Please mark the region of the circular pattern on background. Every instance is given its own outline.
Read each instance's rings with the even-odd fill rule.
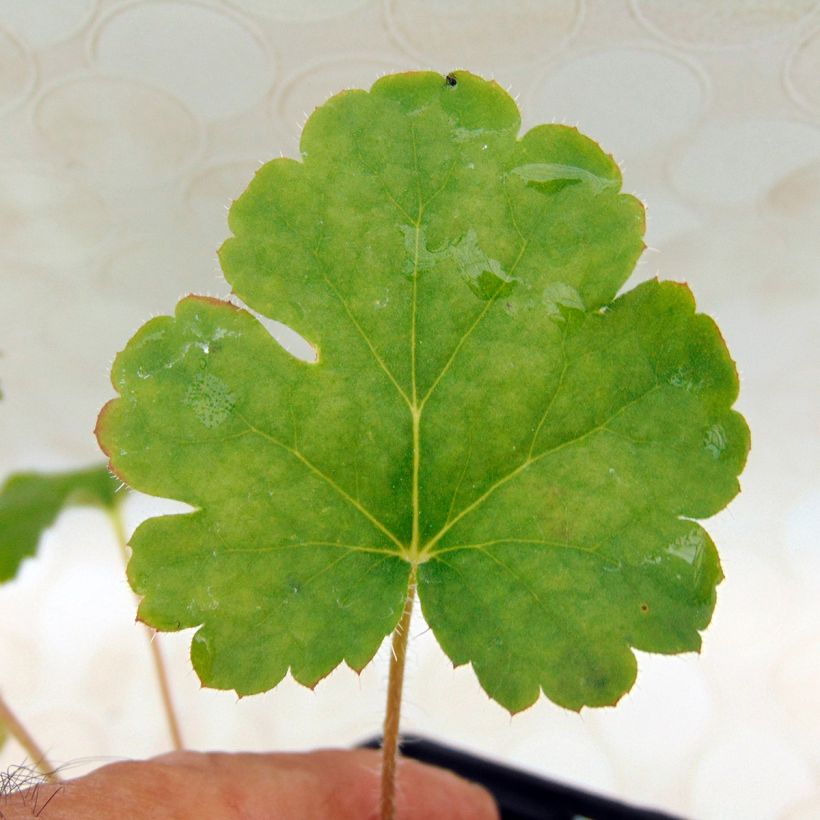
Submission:
[[[672,165],[671,178],[678,190],[693,199],[723,205],[738,205],[755,202],[790,173],[820,157],[820,130],[805,123],[785,120],[747,120],[733,123],[709,123],[688,141],[687,148]]]
[[[788,59],[785,70],[785,81],[787,89],[794,100],[800,105],[820,109],[820,29],[817,29],[806,37],[796,48]]]
[[[104,262],[94,277],[98,291],[107,297],[111,306],[118,305],[122,326],[136,329],[149,312],[170,311],[184,292],[198,292],[225,291],[225,282],[219,278],[215,252],[218,243],[205,244],[178,220],[174,220],[176,235],[172,241],[165,232],[150,235],[141,241],[116,248]]]
[[[229,3],[249,13],[277,20],[299,22],[306,22],[336,17],[346,14],[366,4],[369,0],[228,0]]]
[[[779,181],[769,192],[767,202],[772,211],[786,220],[788,227],[800,227],[804,224],[807,229],[806,238],[812,236],[810,232],[820,225],[820,158],[814,162],[800,167]]]
[[[407,71],[407,65],[398,57],[358,54],[352,54],[309,65],[283,82],[280,91],[274,99],[273,116],[284,132],[291,136],[299,133],[307,117],[330,97],[345,89],[369,89],[380,76],[392,72]]]
[[[264,41],[229,12],[192,3],[191,2],[141,2],[118,8],[101,22],[94,35],[91,50],[95,64],[108,72],[134,77],[165,89],[183,101],[196,115],[207,118],[229,117],[247,109],[263,96],[274,80],[272,61]]]
[[[227,223],[227,210],[232,202],[244,191],[261,165],[258,161],[247,159],[239,159],[206,168],[191,179],[185,190],[185,200],[197,220],[197,224],[207,236],[212,237],[218,242],[224,240],[229,234]]]
[[[135,81],[97,76],[73,78],[44,92],[34,112],[36,125],[54,152],[72,166],[91,172],[111,184],[146,186],[175,174],[199,152],[201,138],[197,121],[180,102],[163,91]]]
[[[774,248],[778,256],[776,263],[772,266],[773,278],[765,302],[771,306],[772,296],[777,295],[786,304],[796,302],[804,308],[820,302],[820,277],[817,270],[817,261],[820,254],[816,240],[820,223],[820,157],[815,162],[802,166],[781,180],[768,192],[762,212],[771,216],[779,241]],[[820,323],[808,313],[806,330],[814,329],[814,339],[805,339],[808,344],[820,349]],[[782,256],[784,244],[790,249],[788,264],[784,266]],[[818,560],[816,578],[820,583],[820,560]],[[820,505],[820,487],[815,501]],[[816,377],[808,383],[818,383]],[[820,556],[820,548],[814,553]]]
[[[1,251],[3,256],[36,264],[64,265],[66,261],[88,256],[106,235],[110,227],[110,218],[105,206],[95,194],[79,182],[49,169],[10,166],[0,170],[0,230],[3,238]]]
[[[428,61],[442,71],[465,67],[477,72],[491,72],[501,66],[518,65],[541,59],[566,43],[580,25],[582,0],[544,0],[536,4],[529,0],[509,0],[503,3],[492,0],[455,0],[449,3],[438,0],[387,0],[386,7],[388,25],[396,41],[411,56]],[[449,65],[441,66],[441,60],[445,54]]]
[[[45,4],[28,0],[0,0],[0,19],[20,34],[27,42],[36,47],[47,46],[64,40],[80,32],[92,17],[96,7],[96,0],[62,0]]]
[[[712,0],[688,0],[685,11],[676,3],[653,0],[631,0],[634,15],[650,32],[666,40],[680,44],[710,48],[725,48],[766,42],[784,34],[816,9],[816,0],[790,0],[786,2],[773,2],[769,0],[741,0],[737,2],[716,2]]]
[[[703,106],[705,95],[705,80],[687,63],[653,50],[614,49],[592,53],[563,64],[547,76],[530,92],[524,106],[528,122],[560,121],[575,125],[619,158],[642,155],[680,134],[695,123]]]
[[[33,58],[19,41],[7,31],[0,29],[0,110],[10,107],[28,94],[33,86],[36,75]]]
[[[684,205],[666,193],[645,192],[641,190],[637,195],[644,205],[646,216],[646,231],[645,238],[648,248],[660,249],[669,242],[700,227],[702,223],[696,211]]]

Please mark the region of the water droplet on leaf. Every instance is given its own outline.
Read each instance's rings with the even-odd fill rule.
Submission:
[[[585,169],[576,166],[554,163],[533,163],[519,166],[512,169],[511,173],[521,177],[526,183],[545,183],[562,182],[566,184],[587,184],[595,193],[599,193],[609,188],[618,188],[618,180],[598,176]]]
[[[548,315],[555,321],[564,321],[566,311],[571,310],[585,311],[585,305],[579,292],[572,286],[565,282],[557,281],[548,283],[545,287],[543,293],[543,301],[546,307]]]
[[[197,373],[194,378],[185,395],[184,403],[191,408],[200,422],[209,428],[215,428],[224,422],[230,415],[235,405],[235,397],[226,382],[211,373]]]
[[[720,458],[727,446],[727,439],[725,429],[719,424],[715,424],[707,429],[704,438],[704,448],[716,459]]]

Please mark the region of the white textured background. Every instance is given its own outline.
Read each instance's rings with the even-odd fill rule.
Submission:
[[[707,525],[720,548],[726,575],[701,657],[641,657],[638,684],[617,709],[566,713],[544,700],[514,720],[482,694],[468,668],[454,671],[417,619],[411,644],[404,727],[602,792],[701,818],[820,818],[820,446],[818,400],[820,369],[820,4],[811,0],[630,0],[460,0],[234,0],[227,2],[76,0],[0,0],[0,378],[7,399],[0,405],[0,476],[21,468],[70,468],[100,459],[91,432],[99,406],[112,395],[106,372],[113,356],[148,315],[167,313],[188,290],[226,295],[214,252],[226,235],[225,208],[264,159],[295,152],[304,114],[342,87],[368,87],[380,73],[411,68],[466,68],[495,78],[518,97],[526,128],[545,120],[578,124],[623,163],[626,190],[638,194],[649,206],[648,249],[635,275],[688,280],[703,310],[717,317],[742,375],[740,407],[752,427],[753,447],[739,499]],[[81,510],[65,515],[16,582],[0,589],[0,687],[54,757],[79,772],[116,757],[155,754],[168,748],[143,636],[133,624],[133,604],[105,517]],[[238,702],[231,694],[201,691],[187,661],[188,634],[163,636],[186,738],[194,748],[293,749],[353,742],[379,729],[386,681],[386,646],[360,678],[343,668],[311,692],[287,681],[272,693]],[[130,524],[166,505],[140,497],[129,505]],[[22,760],[22,751],[10,742],[0,753],[2,767]]]

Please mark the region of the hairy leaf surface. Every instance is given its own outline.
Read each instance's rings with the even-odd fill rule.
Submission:
[[[529,706],[541,692],[568,708],[615,703],[636,677],[633,648],[668,653],[696,650],[711,614],[721,573],[714,545],[694,519],[712,516],[734,496],[750,439],[743,419],[730,409],[738,391],[735,370],[714,322],[698,313],[686,286],[651,281],[616,299],[642,250],[643,208],[620,190],[621,177],[612,159],[572,127],[542,125],[519,137],[520,113],[504,90],[464,71],[446,78],[429,72],[384,77],[369,91],[345,91],[317,109],[303,130],[300,161],[281,159],[264,165],[229,214],[233,235],[219,252],[234,294],[255,311],[290,325],[317,348],[315,364],[288,356],[251,313],[230,303],[194,295],[141,329],[114,363],[113,381],[119,396],[102,411],[97,434],[114,470],[134,488],[188,502],[195,512],[146,521],[135,533],[129,574],[144,621],[164,631],[198,626],[191,650],[194,664],[204,684],[249,693],[271,689],[288,672],[310,686],[343,661],[360,670],[395,626],[414,578],[426,619],[455,664],[471,663],[488,694],[513,712]]]
[[[113,478],[105,466],[101,465],[76,471],[56,473],[22,472],[10,476],[0,488],[0,582],[14,578],[23,560],[35,554],[41,536],[56,520],[61,511],[70,505],[97,505],[111,509],[117,504],[115,494],[120,482]]]

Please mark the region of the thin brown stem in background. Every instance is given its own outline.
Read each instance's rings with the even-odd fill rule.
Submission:
[[[178,751],[185,748],[182,738],[179,723],[173,703],[166,667],[160,645],[156,639],[156,632],[146,625],[146,631],[167,724],[174,749]],[[116,534],[124,564],[127,566],[128,560],[127,539],[124,524],[119,505],[111,513],[112,524]]]
[[[53,783],[58,783],[62,782],[55,769],[48,759],[45,753],[11,709],[0,694],[0,723],[4,726],[11,736],[15,738],[25,751],[32,764],[38,768],[48,782]]]

